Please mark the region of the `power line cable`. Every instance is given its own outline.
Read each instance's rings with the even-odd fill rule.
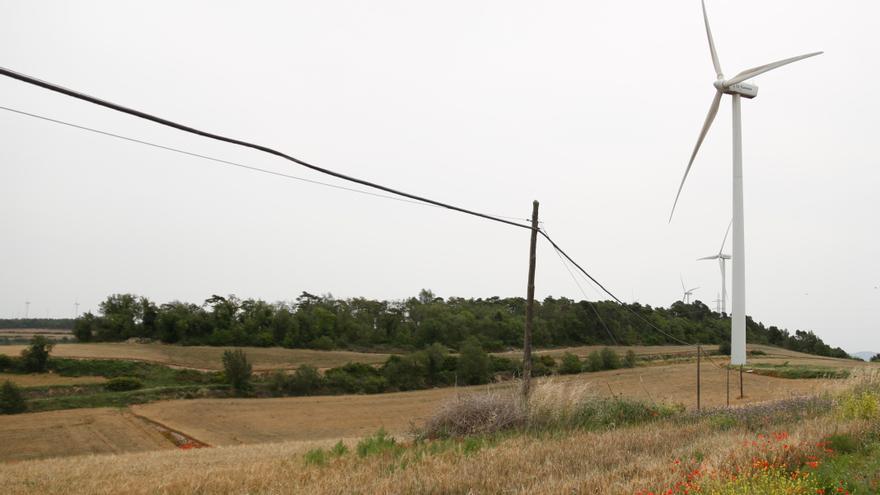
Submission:
[[[312,164],[282,152],[266,146],[205,131],[114,103],[20,73],[0,67],[0,75],[4,76],[88,102],[186,132],[208,138],[264,152],[290,161],[324,174],[396,195],[501,223],[530,230],[530,225],[522,224],[420,196],[388,187]]]
[[[110,132],[25,111],[0,105],[0,110],[6,111],[65,126],[152,147],[236,167],[280,177],[332,188],[402,202],[423,206],[441,208],[440,206],[395,196],[381,194],[300,177],[227,160],[155,143]],[[492,215],[498,217],[519,220],[524,220],[513,216]]]
[[[566,261],[559,252],[559,251],[554,248],[554,250],[561,263],[568,273],[582,294],[586,303],[594,312],[598,320],[609,336],[614,345],[619,345],[619,344],[613,333],[605,323],[595,306],[593,302],[589,301],[585,292],[577,278],[568,265]]]

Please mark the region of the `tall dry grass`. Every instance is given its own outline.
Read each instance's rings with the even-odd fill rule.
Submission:
[[[0,465],[0,486],[9,494],[125,493],[129,495],[162,493],[167,494],[275,493],[354,494],[438,493],[623,494],[671,486],[679,476],[672,467],[674,460],[698,460],[703,472],[718,472],[738,466],[747,468],[756,452],[748,443],[755,438],[756,430],[717,421],[710,415],[656,421],[638,426],[591,431],[576,428],[545,435],[502,435],[487,443],[473,443],[474,438],[411,444],[406,448],[361,458],[353,453],[335,458],[320,466],[306,463],[303,455],[310,449],[330,446],[333,442],[293,442],[184,451],[81,457]],[[590,389],[575,384],[549,381],[536,388],[527,414],[530,422],[539,418],[555,424],[563,423],[594,397]],[[801,416],[789,423],[766,425],[766,430],[785,431],[792,445],[814,445],[832,434],[846,433],[857,435],[877,426],[875,422],[843,418],[830,413],[816,417]],[[514,396],[502,390],[488,392],[491,397],[463,397],[458,403],[489,406],[501,417],[505,413],[498,408],[510,402]],[[854,390],[880,390],[880,380],[876,374],[855,376],[849,386]],[[348,440],[350,450],[356,442]]]

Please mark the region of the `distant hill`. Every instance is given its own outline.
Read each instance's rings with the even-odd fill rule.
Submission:
[[[873,357],[879,353],[876,352],[866,351],[862,351],[860,352],[852,353],[851,356],[861,359],[865,361],[868,361]]]

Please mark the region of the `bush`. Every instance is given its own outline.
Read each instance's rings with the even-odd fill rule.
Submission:
[[[327,454],[325,450],[321,448],[315,448],[317,449],[312,449],[306,452],[304,456],[304,460],[307,465],[317,465],[321,466],[327,463]]]
[[[20,388],[9,380],[6,380],[0,388],[0,414],[15,414],[23,412],[28,408]]]
[[[626,368],[634,368],[636,365],[637,357],[634,351],[630,349],[626,354],[623,361],[623,366]]]
[[[474,337],[470,337],[460,345],[460,355],[458,361],[458,374],[459,382],[463,384],[473,385],[487,383],[490,377],[489,362],[489,358],[487,354],[483,349],[479,341]]]
[[[443,404],[440,408],[426,423],[418,435],[424,438],[438,438],[457,437],[482,434],[489,434],[523,426],[527,423],[527,415],[524,407],[515,392],[506,392],[471,394],[457,398]]]
[[[601,354],[603,368],[608,370],[620,368],[620,359],[617,353],[610,348],[606,347],[602,349]]]
[[[242,394],[248,391],[251,387],[252,367],[248,360],[244,351],[240,349],[224,351],[222,358],[225,376],[227,381],[236,393]]]
[[[587,362],[587,369],[594,372],[603,370],[604,366],[603,359],[599,351],[593,351],[588,355]]]
[[[574,354],[567,352],[563,355],[559,369],[559,374],[576,374],[582,372],[582,364],[579,358]]]
[[[331,350],[336,347],[336,346],[332,339],[327,336],[322,336],[317,338],[310,342],[309,347],[319,350]]]
[[[140,389],[144,386],[142,382],[136,378],[130,377],[118,377],[110,380],[105,384],[105,388],[110,391],[127,391]]]
[[[45,372],[46,370],[49,356],[54,344],[44,337],[40,336],[35,336],[31,341],[30,346],[21,352],[22,368],[28,372]]]
[[[312,395],[319,392],[323,385],[323,378],[315,367],[308,365],[301,365],[292,375],[288,377],[287,386],[287,390],[294,395]]]
[[[11,357],[4,354],[0,354],[0,372],[8,370],[12,370],[14,367],[14,363]]]
[[[394,355],[389,357],[384,364],[382,368],[382,374],[388,382],[391,387],[401,391],[417,390],[426,388],[427,382],[427,366],[426,359],[423,353],[416,353],[403,356]]]
[[[388,382],[385,377],[380,374],[379,370],[369,365],[361,363],[349,363],[341,367],[333,368],[326,371],[324,378],[327,387],[332,391],[338,393],[371,394],[380,393],[386,390],[388,386]]]
[[[719,345],[718,352],[720,355],[731,356],[731,344],[729,339],[723,339]]]

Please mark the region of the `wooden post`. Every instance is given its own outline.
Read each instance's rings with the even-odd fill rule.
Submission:
[[[727,407],[731,406],[730,405],[730,363],[726,368],[727,387],[726,388],[726,399]]]
[[[740,377],[740,397],[738,398],[742,399],[744,398],[743,385],[743,365],[740,365],[739,375]]]
[[[697,348],[697,406],[697,410],[700,411],[701,407],[701,350],[701,346],[698,345]]]
[[[530,386],[532,366],[531,347],[531,339],[533,327],[534,301],[534,296],[535,288],[534,284],[536,264],[536,248],[538,229],[538,211],[539,205],[538,201],[533,201],[532,221],[531,230],[529,264],[527,288],[527,295],[526,318],[524,332],[523,359],[523,374],[522,393],[524,400],[527,400],[530,392]]]

